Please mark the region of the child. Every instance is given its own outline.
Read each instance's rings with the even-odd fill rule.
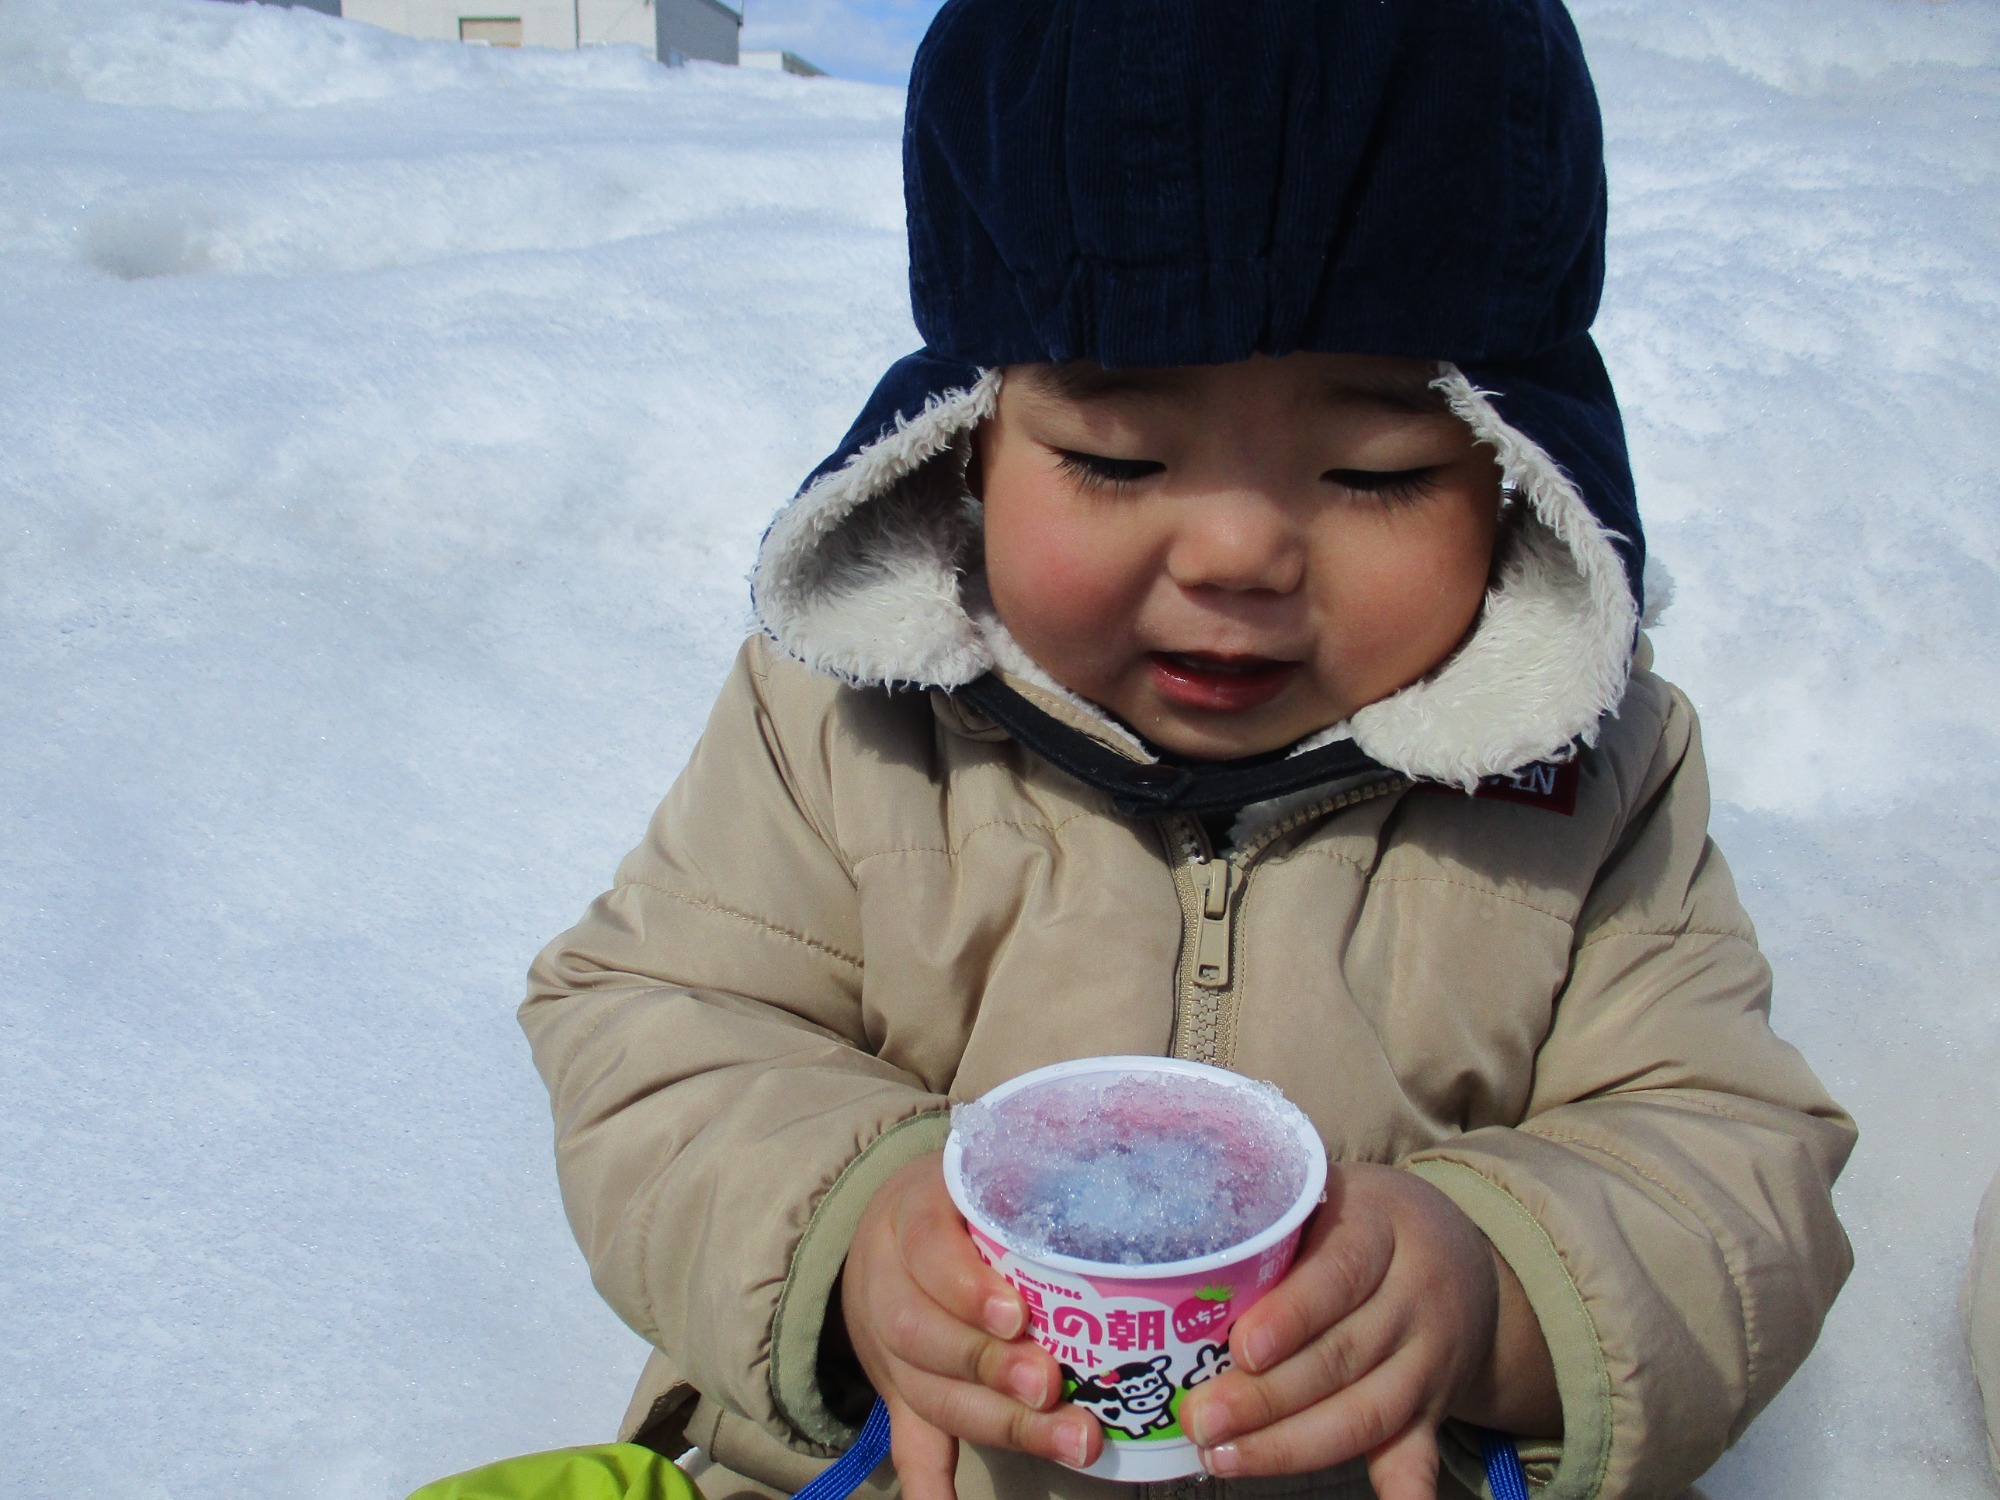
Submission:
[[[913,298],[926,349],[891,368],[848,436],[768,531],[752,583],[759,619],[688,766],[610,891],[536,962],[523,1018],[553,1096],[564,1199],[600,1289],[654,1347],[627,1432],[662,1451],[702,1447],[711,1497],[795,1489],[847,1442],[878,1392],[894,1416],[896,1474],[910,1500],[1123,1494],[1078,1473],[1102,1441],[1024,1329],[1020,1302],[973,1254],[939,1179],[949,1102],[1069,1056],[1172,1052],[1274,1081],[1315,1120],[1337,1167],[1293,1272],[1235,1328],[1232,1369],[1187,1398],[1181,1417],[1227,1494],[1422,1497],[1481,1490],[1470,1424],[1514,1433],[1545,1496],[1677,1495],[1712,1463],[1804,1359],[1850,1262],[1828,1195],[1854,1130],[1767,1020],[1769,974],[1707,828],[1706,774],[1688,702],[1651,673],[1639,626],[1643,544],[1615,400],[1587,332],[1601,288],[1605,203],[1597,109],[1575,34],[1556,0],[947,0],[915,62],[905,142]]]

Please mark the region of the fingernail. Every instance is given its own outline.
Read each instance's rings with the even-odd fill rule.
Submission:
[[[1275,1352],[1276,1334],[1268,1329],[1256,1329],[1246,1337],[1240,1356],[1244,1368],[1251,1373],[1260,1373],[1266,1368]]]
[[[1070,1467],[1080,1469],[1087,1465],[1088,1438],[1087,1431],[1079,1426],[1069,1425],[1063,1440],[1063,1446],[1066,1451],[1065,1461]]]
[[[1012,1339],[1019,1331],[1020,1304],[1017,1299],[1005,1295],[997,1294],[989,1298],[984,1308],[984,1321],[989,1330],[998,1337]]]
[[[1212,1447],[1200,1448],[1200,1456],[1204,1469],[1211,1475],[1217,1477],[1228,1477],[1238,1472],[1241,1466],[1241,1457],[1237,1446],[1233,1443]]]
[[[1008,1384],[1019,1399],[1030,1407],[1039,1408],[1045,1401],[1047,1388],[1045,1373],[1035,1367],[1016,1367],[1009,1375]]]
[[[1185,1404],[1180,1414],[1180,1420],[1187,1435],[1200,1447],[1206,1447],[1213,1436],[1219,1435],[1216,1431],[1218,1424],[1207,1416],[1207,1403],[1198,1403],[1191,1411]]]

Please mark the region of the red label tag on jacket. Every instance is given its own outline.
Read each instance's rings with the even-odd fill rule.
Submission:
[[[1537,807],[1566,816],[1574,814],[1578,796],[1580,773],[1577,761],[1572,760],[1565,762],[1539,762],[1509,775],[1488,777],[1482,780],[1473,794],[1476,798],[1514,802]]]

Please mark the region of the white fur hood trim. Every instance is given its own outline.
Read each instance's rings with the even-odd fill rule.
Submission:
[[[1505,423],[1489,399],[1449,364],[1433,384],[1480,441],[1495,450],[1504,480],[1526,512],[1514,519],[1478,622],[1459,650],[1427,678],[1355,712],[1350,723],[1357,744],[1375,760],[1414,777],[1457,785],[1469,791],[1485,776],[1511,773],[1539,761],[1568,757],[1572,743],[1595,744],[1600,720],[1623,700],[1638,626],[1638,609],[1610,534],[1592,514],[1575,484],[1539,446]]]
[[[972,386],[933,397],[922,410],[798,495],[767,530],[751,579],[753,608],[762,627],[791,655],[809,667],[860,685],[905,684],[952,689],[974,680],[992,668],[995,660],[962,601],[965,560],[978,551],[979,515],[963,484],[969,432],[994,410],[1001,372],[988,369]]]
[[[1575,743],[1594,744],[1600,721],[1623,697],[1638,623],[1637,609],[1611,536],[1590,512],[1576,486],[1543,449],[1504,422],[1490,401],[1454,367],[1444,364],[1435,386],[1482,443],[1492,447],[1520,512],[1508,520],[1501,556],[1477,625],[1456,653],[1429,676],[1355,713],[1347,727],[1360,748],[1385,766],[1413,777],[1472,789],[1482,778],[1569,755]],[[969,433],[995,406],[1001,374],[989,369],[972,385],[931,398],[923,410],[802,492],[767,531],[752,578],[753,605],[762,626],[792,657],[858,685],[962,686],[996,666],[1054,687],[991,616],[978,575],[979,515],[963,484]],[[1112,737],[1142,753],[1130,734],[1106,720]]]

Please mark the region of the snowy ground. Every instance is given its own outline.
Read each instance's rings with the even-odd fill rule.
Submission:
[[[605,1436],[644,1353],[594,1298],[556,1203],[543,1096],[511,1016],[526,958],[597,890],[682,761],[746,619],[742,578],[763,519],[838,435],[882,364],[914,343],[903,298],[895,90],[698,68],[665,73],[634,53],[507,55],[404,41],[311,14],[179,0],[0,0],[0,1130],[0,1488],[10,1495],[397,1497],[422,1480],[502,1454]],[[1706,714],[1723,839],[1781,973],[1779,1016],[1865,1127],[1840,1198],[1861,1262],[1812,1363],[1708,1481],[1717,1500],[1990,1496],[1951,1306],[1976,1197],[2000,1160],[1993,1104],[2000,1063],[2000,692],[1994,691],[2000,548],[2000,8],[1990,0],[1584,0],[1614,155],[1614,272],[1601,331],[1627,406],[1654,543],[1679,585],[1658,649]]]

